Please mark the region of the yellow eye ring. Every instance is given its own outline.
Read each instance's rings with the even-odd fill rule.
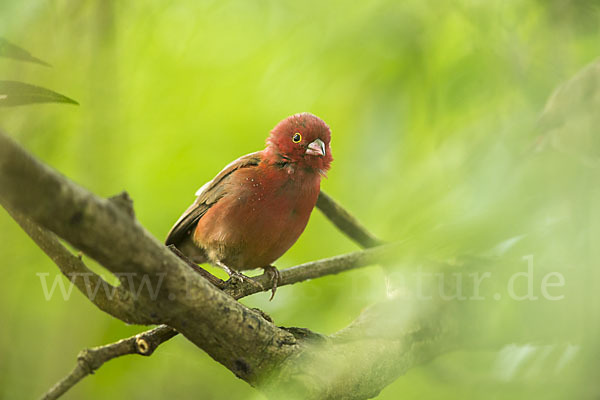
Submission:
[[[292,140],[295,143],[299,143],[302,139],[302,135],[300,133],[296,132],[293,137]]]

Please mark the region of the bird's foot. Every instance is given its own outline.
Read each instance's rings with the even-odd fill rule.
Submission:
[[[270,276],[271,284],[272,284],[271,289],[272,295],[271,293],[270,301],[273,299],[279,283],[281,279],[281,275],[279,271],[275,266],[269,265],[269,266],[262,268],[264,269],[264,273]]]
[[[216,262],[216,265],[224,270],[229,276],[231,281],[240,283],[245,282],[250,284],[256,287],[262,291],[264,288],[260,283],[249,277],[237,271],[231,269],[222,262]]]
[[[245,282],[250,284],[254,286],[262,291],[264,288],[261,284],[250,277],[247,276],[237,271],[232,271],[229,275],[231,279],[240,283]]]

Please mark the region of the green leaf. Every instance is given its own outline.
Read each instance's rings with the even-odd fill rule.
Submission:
[[[22,61],[30,62],[35,63],[46,66],[50,66],[49,64],[33,56],[27,51],[9,42],[5,39],[0,37],[0,57],[10,58]]]
[[[78,105],[77,102],[65,96],[44,88],[15,81],[0,81],[0,107],[15,106],[36,103],[46,103],[50,102],[59,103],[66,103]]]

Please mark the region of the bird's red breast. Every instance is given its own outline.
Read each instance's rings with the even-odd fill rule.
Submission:
[[[240,169],[225,183],[227,194],[200,219],[194,233],[194,242],[207,250],[209,259],[218,259],[230,267],[239,270],[256,268],[268,266],[282,255],[293,245],[305,228],[318,197],[321,177],[318,173],[294,171],[294,179],[289,178],[291,166],[275,167],[263,160],[257,167]]]
[[[312,114],[304,113],[286,118],[275,127],[267,140],[267,147],[262,151],[244,156],[230,164],[210,182],[199,190],[197,200],[178,221],[169,233],[167,244],[177,245],[191,237],[195,245],[204,252],[208,260],[217,260],[234,269],[240,270],[266,267],[282,255],[293,245],[305,228],[320,191],[320,182],[332,160],[330,148],[330,130],[324,122]]]

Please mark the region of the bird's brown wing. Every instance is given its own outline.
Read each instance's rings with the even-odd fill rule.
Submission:
[[[224,196],[225,192],[223,182],[229,178],[232,173],[239,169],[258,165],[261,160],[261,152],[256,152],[241,157],[228,165],[210,181],[199,189],[196,194],[197,198],[193,204],[187,209],[170,230],[165,241],[166,245],[174,244],[176,246],[184,240],[191,232],[201,217],[206,213],[208,209]]]

